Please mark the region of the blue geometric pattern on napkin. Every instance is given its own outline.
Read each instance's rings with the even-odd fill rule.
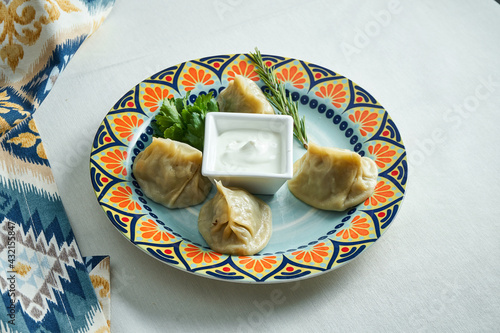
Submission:
[[[90,272],[105,259],[109,257],[107,256],[88,256],[90,257],[85,257],[83,258],[87,271]]]
[[[7,250],[8,222],[15,222],[15,266],[29,267],[29,271],[25,273],[17,271],[15,275],[15,295],[16,303],[14,316],[6,318],[7,311],[0,312],[0,320],[6,323],[15,318],[13,327],[20,332],[66,332],[68,327],[77,328],[85,332],[91,325],[92,316],[100,311],[94,290],[76,244],[75,238],[65,215],[62,205],[60,200],[52,200],[36,192],[25,189],[22,194],[0,185],[0,191],[4,197],[9,197],[10,204],[2,206],[8,209],[0,210],[0,250],[2,254]],[[9,273],[13,270],[5,256],[0,255],[0,264],[2,271],[8,274],[0,276],[0,284],[2,288],[2,300],[6,308],[10,305],[11,295],[7,292],[9,283],[7,276],[13,276]]]
[[[0,308],[0,332],[109,332],[109,324],[103,314],[85,263],[81,255],[57,189],[41,139],[32,116],[52,88],[59,75],[63,72],[73,55],[90,34],[94,32],[110,11],[115,0],[35,0],[28,3],[2,0],[0,4],[0,66],[0,292],[2,302]],[[16,15],[24,17],[19,20]]]

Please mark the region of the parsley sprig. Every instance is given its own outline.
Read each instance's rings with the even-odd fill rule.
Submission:
[[[287,96],[284,84],[279,81],[276,76],[272,67],[265,65],[263,61],[262,56],[258,48],[255,48],[255,53],[250,52],[248,56],[256,64],[256,72],[269,90],[269,92],[264,91],[264,93],[269,102],[282,114],[292,116],[294,123],[294,136],[303,144],[304,148],[308,149],[308,141],[305,126],[305,117],[300,118],[298,112],[298,103],[293,101],[290,94]]]
[[[155,117],[151,124],[153,131],[153,136],[167,138],[186,143],[202,151],[203,151],[205,123],[205,117],[208,112],[218,111],[218,106],[216,100],[212,97],[212,93],[205,95],[199,95],[196,99],[192,106],[188,104],[189,93],[182,98],[173,98],[164,100],[159,112]]]

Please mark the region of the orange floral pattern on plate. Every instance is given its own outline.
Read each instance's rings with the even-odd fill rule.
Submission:
[[[302,72],[300,72],[296,66],[293,66],[289,68],[291,69],[283,68],[280,72],[276,73],[276,78],[277,76],[278,80],[284,83],[286,82],[290,82],[293,86],[299,89],[303,89],[304,88],[304,84],[306,81]]]
[[[254,71],[255,66],[251,64],[249,64],[245,61],[241,61],[236,65],[234,65],[230,68],[233,70],[228,71],[228,81],[233,81],[236,75],[240,75],[248,78],[252,80],[253,81],[259,81],[259,79],[258,74]]]
[[[359,123],[361,125],[360,132],[362,136],[365,136],[369,133],[367,132],[372,133],[375,129],[378,123],[376,120],[379,114],[371,112],[367,110],[357,110],[354,114],[350,114],[349,117],[350,120],[355,123]]]
[[[257,257],[257,258],[248,257],[246,256],[242,256],[244,257],[239,257],[239,263],[245,266],[246,269],[252,269],[257,273],[261,273],[266,269],[270,269],[273,265],[277,263],[276,256],[269,256],[261,258]]]
[[[303,261],[308,263],[312,261],[316,263],[321,263],[328,255],[328,246],[324,243],[320,243],[315,245],[314,245],[312,249],[308,250],[300,250],[292,253],[296,258],[298,260],[303,260]]]
[[[362,218],[359,216],[355,216],[357,217],[354,217],[349,227],[349,228],[344,229],[337,233],[336,236],[341,237],[344,239],[352,238],[353,239],[357,239],[361,236],[365,236],[369,235],[369,230],[370,224],[368,223],[366,218]]]
[[[372,196],[366,200],[364,204],[367,205],[372,204],[370,205],[375,206],[379,203],[384,203],[390,198],[394,196],[394,192],[392,191],[391,190],[391,186],[387,184],[384,183],[384,181],[379,181],[375,188],[374,192]]]
[[[192,259],[193,263],[198,264],[204,262],[208,264],[212,262],[212,261],[216,261],[220,259],[221,254],[208,250],[201,249],[198,247],[192,244],[187,244],[186,247],[185,251],[187,252],[187,257]]]
[[[165,230],[159,225],[154,221],[150,219],[146,220],[148,221],[143,222],[139,230],[142,231],[142,237],[146,239],[151,239],[157,242],[161,241],[161,240],[165,241],[169,241],[169,240],[174,238],[174,236]]]
[[[130,117],[126,115],[121,118],[114,118],[114,122],[116,126],[115,129],[119,134],[120,137],[125,139],[130,142],[133,138],[134,130],[139,127],[143,124],[143,120],[134,115]]]
[[[281,81],[286,81],[286,86],[335,110],[345,110],[349,125],[364,142],[366,155],[373,158],[381,172],[373,196],[360,205],[358,212],[345,222],[343,227],[321,239],[313,238],[314,244],[287,252],[289,245],[265,255],[233,256],[218,253],[204,246],[191,242],[191,234],[176,235],[171,230],[171,209],[158,217],[165,225],[148,215],[135,190],[131,169],[132,165],[131,152],[135,147],[136,138],[140,138],[141,131],[154,113],[158,112],[160,104],[164,97],[185,95],[189,90],[197,94],[212,88],[217,92],[237,75],[243,75],[261,84],[255,72],[255,65],[244,54],[225,57],[229,63],[222,61],[220,57],[210,58],[183,63],[154,75],[128,91],[105,118],[102,129],[93,146],[91,158],[92,184],[100,203],[112,222],[122,234],[138,247],[166,263],[201,276],[227,281],[237,281],[261,284],[297,280],[334,269],[344,262],[349,261],[359,253],[352,251],[348,257],[338,257],[353,248],[363,250],[371,245],[378,235],[382,234],[394,218],[396,210],[405,194],[407,168],[405,162],[405,149],[397,130],[384,109],[373,99],[359,100],[365,98],[361,91],[357,94],[356,85],[347,79],[334,76],[328,71],[318,71],[318,66],[287,58],[270,56],[266,63],[275,67]],[[333,131],[337,131],[338,124],[332,123],[328,113],[323,117],[318,117],[310,104],[311,110],[304,104],[306,119],[312,111],[311,122],[317,124],[327,122]],[[377,229],[373,220],[384,219],[383,228]],[[332,223],[336,223],[346,214],[332,215]],[[134,205],[132,211],[127,207],[132,204],[131,199],[140,204],[140,210]],[[350,106],[351,98],[357,102]],[[139,214],[145,215],[137,221]],[[136,217],[131,218],[131,211]]]
[[[136,203],[132,197],[132,189],[128,186],[124,186],[126,187],[120,187],[119,186],[117,190],[112,191],[110,199],[111,202],[118,204],[119,207],[123,209],[126,208],[130,211],[136,210],[136,209],[140,211],[141,207],[137,202]]]
[[[328,84],[325,88],[325,86],[320,87],[319,90],[315,94],[320,97],[323,98],[329,98],[334,106],[338,108],[342,107],[341,103],[345,103],[346,102],[346,98],[345,97],[347,93],[344,89],[344,86],[340,83],[336,84]]]
[[[144,100],[145,100],[144,106],[150,108],[150,111],[153,112],[157,110],[162,104],[164,99],[168,99],[173,98],[173,94],[169,94],[169,89],[166,88],[154,87],[154,89],[151,87],[146,87],[145,90]]]
[[[127,158],[127,152],[116,149],[117,150],[107,152],[106,155],[101,158],[101,161],[106,164],[105,165],[107,169],[113,170],[113,173],[117,174],[121,174],[125,177],[127,175],[127,171],[125,165],[124,165]]]
[[[384,168],[387,164],[392,162],[392,158],[395,154],[396,156],[396,151],[392,150],[390,150],[388,146],[384,146],[379,143],[378,143],[374,146],[370,146],[369,145],[368,150],[371,155],[375,156],[375,162],[379,168]]]
[[[193,67],[189,68],[188,73],[184,74],[183,79],[185,79],[181,82],[185,87],[185,91],[190,91],[194,89],[199,82],[203,85],[210,85],[214,84],[214,80],[212,80],[212,75],[206,72],[205,70],[201,69],[197,70]]]

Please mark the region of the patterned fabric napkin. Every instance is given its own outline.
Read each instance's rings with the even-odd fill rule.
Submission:
[[[65,212],[38,132],[32,115],[50,91],[55,81],[84,40],[98,28],[112,8],[115,0],[0,0],[0,289],[2,300],[0,307],[0,332],[109,332],[109,257],[82,258]]]

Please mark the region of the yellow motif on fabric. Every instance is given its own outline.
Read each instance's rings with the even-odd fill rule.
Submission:
[[[16,111],[24,116],[14,122],[14,126],[15,125],[23,120],[30,112],[25,111],[22,106],[15,103],[9,101],[11,97],[7,95],[7,90],[0,92],[0,114],[6,114],[12,111]],[[13,127],[0,115],[0,136],[8,131]]]
[[[28,274],[31,269],[31,266],[20,262],[18,262],[15,266],[13,270],[15,272],[21,276],[23,276],[23,277],[27,274]]]
[[[3,24],[3,29],[0,35],[0,44],[7,42],[0,50],[0,59],[8,64],[14,73],[19,62],[24,56],[24,51],[23,46],[29,46],[34,44],[39,38],[41,34],[43,26],[58,20],[61,14],[60,10],[68,13],[80,11],[80,9],[71,4],[69,0],[46,0],[44,6],[46,13],[36,19],[37,13],[35,8],[30,5],[22,6],[29,0],[14,0],[9,4],[0,1],[0,24]]]
[[[21,106],[15,103],[9,102],[10,96],[7,95],[7,91],[2,91],[4,92],[0,92],[0,113],[4,114],[8,113],[13,109],[19,112],[22,112],[23,110]]]
[[[104,277],[96,275],[90,275],[90,278],[93,286],[96,290],[102,287],[100,291],[99,292],[100,297],[108,297],[108,295],[110,291],[110,287],[109,283]]]
[[[0,115],[0,136],[2,135],[11,129],[11,127],[9,123],[2,117]]]
[[[23,148],[28,148],[32,147],[37,144],[36,150],[39,157],[43,159],[47,159],[47,157],[41,141],[37,141],[37,139],[41,139],[40,136],[27,132],[23,132],[7,141],[7,143],[11,143],[19,145]],[[28,125],[30,130],[38,134],[38,131],[35,124],[33,118]]]
[[[35,145],[36,143],[37,138],[39,138],[39,136],[35,136],[34,134],[26,132],[27,133],[21,133],[17,136],[7,141],[9,143],[20,144],[22,148],[29,148]]]

